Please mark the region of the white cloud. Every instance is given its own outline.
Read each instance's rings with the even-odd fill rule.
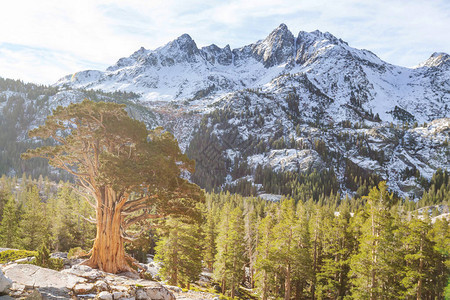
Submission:
[[[119,57],[128,56],[141,46],[152,49],[162,45],[184,33],[189,33],[200,47],[212,43],[224,46],[228,43],[233,47],[239,47],[263,38],[280,23],[286,23],[295,36],[300,30],[310,31],[315,30],[328,31],[355,47],[369,49],[388,62],[401,65],[412,66],[426,59],[434,51],[450,52],[450,4],[445,0],[420,1],[384,0],[372,1],[348,0],[332,1],[318,0],[314,1],[298,0],[283,1],[263,0],[202,1],[198,0],[181,1],[169,0],[154,0],[150,1],[134,0],[121,1],[93,0],[63,1],[49,0],[16,0],[3,3],[0,15],[0,76],[12,76],[41,83],[52,83],[64,75],[87,68],[103,68],[114,63]]]

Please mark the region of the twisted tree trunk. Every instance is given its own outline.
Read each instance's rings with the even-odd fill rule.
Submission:
[[[124,247],[124,239],[121,233],[121,225],[123,221],[122,208],[126,200],[118,199],[117,194],[111,187],[105,187],[99,194],[97,200],[97,232],[90,259],[85,264],[93,268],[97,268],[103,271],[111,273],[117,273],[130,271],[135,272],[131,267],[131,259],[126,255]]]

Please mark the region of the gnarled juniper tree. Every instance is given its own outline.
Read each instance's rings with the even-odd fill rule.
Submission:
[[[25,158],[40,157],[48,159],[50,164],[67,171],[74,176],[81,187],[90,194],[86,198],[96,211],[97,232],[90,259],[85,264],[112,273],[131,271],[131,260],[125,253],[124,242],[131,238],[127,233],[130,226],[170,215],[181,216],[185,218],[199,218],[199,213],[196,208],[196,203],[205,199],[202,190],[181,176],[183,170],[193,171],[194,163],[182,154],[173,135],[160,128],[148,131],[142,122],[130,118],[123,105],[85,100],[81,103],[71,104],[66,107],[57,107],[46,120],[45,124],[29,132],[29,137],[45,139],[51,138],[57,143],[53,146],[46,146],[27,151],[23,156]]]

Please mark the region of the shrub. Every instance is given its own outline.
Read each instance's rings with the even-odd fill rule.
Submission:
[[[80,247],[74,247],[76,248],[71,248],[68,253],[68,258],[70,259],[74,259],[86,256],[89,254]]]
[[[36,251],[20,250],[7,250],[0,252],[0,263],[5,263],[28,257],[33,257],[37,256],[38,253]]]
[[[59,258],[50,258],[50,252],[45,245],[42,245],[42,246],[37,255],[35,260],[32,263],[35,265],[42,267],[56,270],[60,270],[64,268],[63,260]]]

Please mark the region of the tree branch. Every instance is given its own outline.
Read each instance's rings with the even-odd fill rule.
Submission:
[[[146,203],[141,203],[143,204],[136,205],[127,209],[122,211],[122,215],[126,216],[138,211],[144,209],[148,208],[148,204]]]
[[[85,220],[86,221],[93,224],[97,224],[97,220],[92,218],[93,217],[90,217],[88,218],[80,214],[77,215],[79,216]]]
[[[125,232],[125,230],[123,230],[122,229],[121,236],[125,241],[132,242],[138,239],[140,235],[146,231],[148,229],[146,228],[142,228],[138,233],[131,235]]]
[[[147,203],[147,200],[157,198],[157,195],[153,195],[151,196],[146,196],[136,199],[127,201],[123,207],[123,212],[133,212],[133,210],[131,210],[134,206],[142,204]]]
[[[158,214],[144,213],[142,214],[137,216],[126,220],[125,221],[123,225],[123,229],[126,230],[132,225],[140,221],[148,219],[156,219],[164,217],[165,216]]]

